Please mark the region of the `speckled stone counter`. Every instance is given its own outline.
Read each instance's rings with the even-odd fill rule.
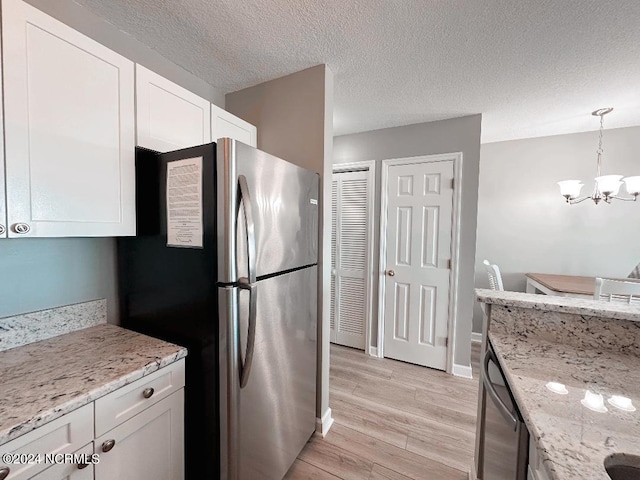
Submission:
[[[478,290],[478,298],[491,303],[489,336],[529,431],[550,477],[557,480],[610,479],[603,466],[604,459],[613,452],[640,455],[640,308],[621,305],[624,309],[600,302],[506,292],[496,292],[488,295]],[[581,404],[587,390],[603,395],[607,411],[601,413],[588,409]],[[637,410],[629,413],[611,405],[606,401],[614,394],[630,398]],[[551,392],[545,385],[552,381],[564,384],[569,393],[563,395]]]
[[[161,368],[179,360],[188,354],[185,348],[112,325],[100,325],[0,352],[0,445],[49,422]]]

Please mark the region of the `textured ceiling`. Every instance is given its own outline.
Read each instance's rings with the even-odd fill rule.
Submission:
[[[595,130],[599,123],[588,114],[597,107],[612,106],[617,110],[607,118],[606,127],[640,125],[640,0],[190,0],[75,0],[192,73],[228,93],[325,62],[335,74],[334,127],[336,135],[474,114],[483,113],[482,142]]]

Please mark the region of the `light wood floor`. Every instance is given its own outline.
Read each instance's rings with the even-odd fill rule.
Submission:
[[[286,480],[299,479],[329,480],[343,479],[390,480],[466,480],[473,458],[475,432],[478,372],[479,344],[473,344],[472,354],[473,380],[462,379],[434,370],[388,359],[379,359],[367,356],[361,351],[335,345],[331,346],[330,404],[335,422],[325,439],[316,434],[306,446],[286,476]]]

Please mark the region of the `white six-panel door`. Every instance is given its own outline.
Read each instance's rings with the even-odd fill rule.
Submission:
[[[333,173],[332,190],[331,296],[330,327],[330,338],[331,342],[361,349],[365,348],[367,313],[367,268],[369,207],[368,170]]]
[[[453,160],[399,165],[388,166],[386,224],[386,263],[380,267],[385,268],[384,356],[412,363],[439,369],[446,370],[448,328],[453,201]]]

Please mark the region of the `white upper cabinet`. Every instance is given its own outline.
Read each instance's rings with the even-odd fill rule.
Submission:
[[[2,135],[3,127],[3,109],[1,108],[2,104],[2,89],[0,89],[0,238],[6,238],[7,234],[6,212],[5,203],[5,183],[4,172],[5,168],[4,155],[4,135]],[[0,79],[2,76],[1,55],[0,57]]]
[[[158,151],[164,152],[209,143],[211,139],[211,120],[209,111],[210,107],[209,101],[198,96],[136,63],[136,95],[137,145]]]
[[[7,216],[10,237],[99,236],[135,235],[135,167],[134,63],[20,0],[2,0],[2,27],[4,84]]]
[[[235,116],[223,109],[215,105],[211,104],[211,138],[214,142],[220,138],[227,137],[232,138],[251,146],[257,147],[257,128],[253,125]]]

